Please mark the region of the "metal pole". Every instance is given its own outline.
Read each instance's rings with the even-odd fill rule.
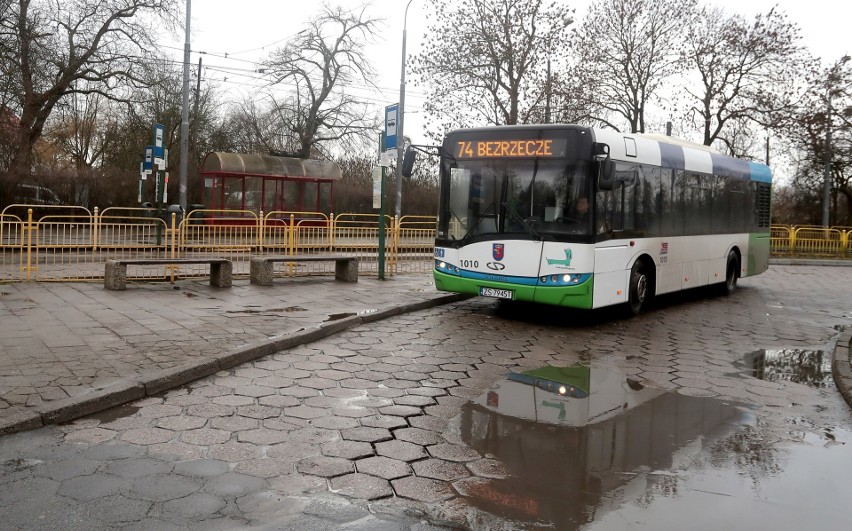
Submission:
[[[824,159],[823,207],[822,224],[825,228],[829,227],[829,218],[831,179],[830,167],[831,161],[831,87],[829,87],[827,98],[826,131]]]
[[[410,5],[413,0],[409,0],[405,10],[402,43],[401,73],[400,86],[399,107],[397,121],[397,154],[396,175],[397,197],[395,209],[395,217],[401,218],[402,186],[402,167],[404,143],[404,115],[405,81],[406,51],[407,15]]]
[[[378,280],[385,280],[385,247],[386,235],[385,212],[385,175],[386,171],[385,167],[381,167],[380,200],[380,208],[378,228]],[[385,151],[385,133],[380,134],[379,157]]]
[[[189,95],[190,73],[189,60],[190,62],[190,32],[191,0],[186,0],[185,45],[184,44],[183,75],[182,106],[179,175],[179,204],[185,212],[187,208],[187,183],[189,135]]]

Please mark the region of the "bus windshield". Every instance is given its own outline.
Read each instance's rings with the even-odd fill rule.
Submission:
[[[467,240],[473,236],[503,234],[527,235],[534,239],[570,239],[592,235],[592,211],[590,207],[591,175],[591,161],[558,159],[488,159],[484,160],[461,160],[447,168],[446,182],[448,193],[442,198],[439,234],[450,240]]]

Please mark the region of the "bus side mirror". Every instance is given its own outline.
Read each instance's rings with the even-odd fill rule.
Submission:
[[[405,177],[409,177],[412,175],[414,163],[416,158],[416,152],[409,147],[407,147],[404,156],[401,169],[401,175]]]
[[[609,191],[613,189],[614,185],[614,164],[610,157],[608,144],[596,143],[593,146],[595,159],[598,163],[598,189],[602,191]]]

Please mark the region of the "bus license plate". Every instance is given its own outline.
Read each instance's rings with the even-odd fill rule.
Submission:
[[[484,287],[480,287],[480,294],[481,296],[512,300],[513,298],[513,290],[500,289]]]

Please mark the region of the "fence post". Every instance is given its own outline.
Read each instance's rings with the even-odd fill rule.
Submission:
[[[257,240],[258,249],[257,250],[258,254],[264,254],[263,251],[265,243],[265,224],[264,213],[262,209],[259,212],[259,217],[258,221],[259,229]]]
[[[171,216],[171,231],[166,231],[171,233],[171,258],[173,261],[176,257],[176,241],[177,237],[176,222],[176,213],[172,211]],[[175,280],[175,270],[177,266],[174,263],[169,266],[171,271],[170,278],[170,282],[173,284]]]
[[[99,242],[99,209],[96,205],[94,208],[94,214],[92,230],[92,237],[93,251],[97,251]]]
[[[26,264],[24,268],[26,272],[26,280],[28,283],[31,279],[32,259],[32,233],[33,229],[32,225],[33,221],[33,211],[30,207],[27,214],[27,222],[25,228],[27,234],[26,241]]]
[[[334,250],[336,225],[334,215],[332,211],[327,219],[328,235],[328,251],[333,252]]]

